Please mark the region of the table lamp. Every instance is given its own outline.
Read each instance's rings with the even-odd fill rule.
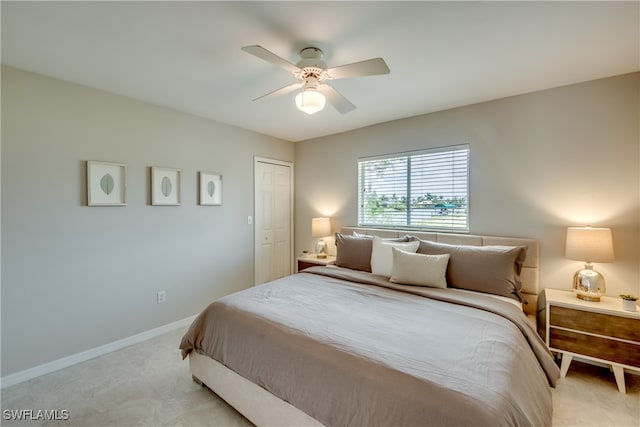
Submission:
[[[331,234],[331,226],[329,218],[312,218],[312,237],[321,238],[328,236]],[[315,250],[317,258],[327,258],[326,247],[326,243],[321,239],[316,243],[316,250]]]
[[[576,294],[577,298],[588,301],[600,301],[600,297],[604,295],[606,291],[605,281],[603,276],[598,272],[593,269],[592,262],[612,262],[614,258],[611,228],[593,228],[588,226],[586,227],[568,227],[567,231],[565,256],[570,259],[585,261],[585,267],[574,274],[573,283],[573,290]]]

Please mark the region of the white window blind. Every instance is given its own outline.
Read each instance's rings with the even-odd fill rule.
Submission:
[[[427,150],[358,159],[359,178],[358,182],[359,198],[358,222],[360,226],[410,228],[440,231],[468,232],[469,226],[468,190],[469,148],[468,144]]]

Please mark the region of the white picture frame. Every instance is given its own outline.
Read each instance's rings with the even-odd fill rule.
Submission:
[[[200,177],[199,182],[199,204],[202,206],[222,206],[222,175],[217,173],[204,172],[202,171],[198,173]]]
[[[92,207],[99,206],[126,206],[126,164],[97,161],[87,161],[87,205]]]
[[[181,204],[181,192],[180,188],[181,180],[181,172],[179,169],[160,167],[151,167],[151,204],[155,206],[177,206]]]

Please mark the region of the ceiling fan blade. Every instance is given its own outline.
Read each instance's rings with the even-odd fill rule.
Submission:
[[[327,69],[328,74],[334,79],[338,79],[363,76],[386,74],[390,73],[388,66],[382,58],[376,58]]]
[[[265,61],[276,65],[284,69],[293,73],[300,71],[300,68],[266,49],[259,45],[253,45],[240,48],[243,49],[242,50],[255,56]]]
[[[338,111],[342,114],[345,114],[349,112],[354,110],[356,107],[333,87],[325,83],[319,86],[317,90],[324,95],[329,103]]]
[[[302,87],[303,83],[300,82],[288,85],[276,90],[254,99],[252,100],[254,101],[271,98],[287,94]]]

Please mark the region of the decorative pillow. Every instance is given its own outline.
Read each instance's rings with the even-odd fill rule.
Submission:
[[[402,284],[442,288],[447,288],[446,275],[446,271],[450,256],[449,254],[435,255],[430,255],[406,252],[392,247],[393,261],[392,273],[390,278],[390,282]]]
[[[385,240],[376,236],[375,236],[372,243],[373,243],[371,256],[371,272],[374,274],[390,277],[392,273],[393,261],[393,257],[392,248],[400,249],[409,252],[415,253],[420,243],[419,241],[403,242],[396,242]]]
[[[336,243],[337,249],[336,266],[362,271],[371,272],[371,258],[373,239],[353,236],[336,233]]]
[[[417,252],[423,254],[450,254],[446,277],[448,285],[452,287],[505,296],[518,300],[522,300],[519,293],[522,285],[519,277],[526,255],[527,247],[499,246],[485,246],[453,245],[428,241],[421,241]]]
[[[362,271],[371,272],[371,265],[372,243],[375,236],[359,234],[354,232],[354,235],[349,235],[338,233],[335,234],[335,242],[337,249],[336,266]],[[397,238],[383,239],[394,242],[406,242],[410,238],[407,236]]]

